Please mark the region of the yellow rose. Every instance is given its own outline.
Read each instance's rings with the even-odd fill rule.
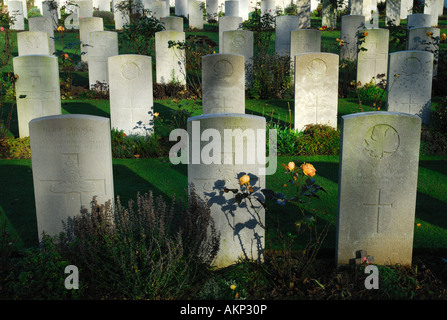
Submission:
[[[313,166],[312,164],[307,163],[303,163],[300,167],[305,175],[308,176],[313,177],[315,174],[316,170]]]
[[[247,175],[243,175],[243,176],[239,178],[240,184],[241,185],[243,185],[249,183],[250,179],[251,178]]]
[[[287,168],[288,166],[288,168],[291,172],[295,167],[295,163],[293,162],[289,162]]]
[[[231,291],[232,290],[235,290],[236,288],[236,284],[235,286],[234,284],[230,286]]]

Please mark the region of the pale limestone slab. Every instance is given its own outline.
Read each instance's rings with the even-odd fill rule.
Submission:
[[[67,218],[79,215],[83,207],[89,209],[94,196],[96,196],[99,204],[104,204],[111,199],[113,205],[114,195],[111,146],[110,123],[108,118],[87,115],[71,114],[36,118],[29,123],[30,131],[30,142],[32,158],[33,180],[39,240],[44,232],[52,237],[63,231],[63,222],[67,222]]]
[[[188,185],[193,185],[199,197],[208,203],[217,231],[220,235],[220,248],[212,264],[217,268],[222,268],[237,263],[240,258],[244,258],[262,262],[264,258],[265,238],[265,231],[261,226],[260,222],[265,225],[265,209],[256,202],[253,207],[246,203],[239,205],[235,202],[233,193],[224,193],[224,188],[240,188],[239,179],[242,175],[246,174],[250,176],[250,183],[256,196],[263,198],[261,191],[265,186],[265,175],[260,175],[259,170],[265,167],[265,136],[266,121],[264,117],[229,113],[227,114],[209,114],[188,118],[189,151],[188,178]],[[217,152],[218,163],[203,163],[201,155],[206,154],[207,141],[201,141],[201,135],[207,130],[211,130],[219,135],[212,138],[221,143],[221,151],[214,150],[209,153]],[[227,149],[223,148],[226,137],[231,143]],[[258,155],[253,161],[249,160],[253,153]],[[249,153],[249,149],[255,145],[257,150]],[[242,156],[242,161],[236,160],[238,156]],[[197,156],[201,159],[197,162],[194,161]],[[225,130],[230,130],[230,134],[226,135]],[[259,129],[262,134],[257,134]],[[259,211],[257,216],[255,210]]]
[[[428,124],[430,116],[433,71],[433,53],[425,51],[418,51],[411,50],[395,52],[389,55],[389,60],[387,88],[387,110],[392,111],[412,114],[421,117],[423,123]]]
[[[313,124],[322,124],[331,126],[337,129],[338,90],[339,56],[335,54],[322,52],[318,53],[306,53],[295,55],[295,86],[294,109],[294,128],[301,131],[305,129],[306,125]]]
[[[50,55],[51,53],[50,45],[50,41],[48,33],[43,31],[25,31],[17,33],[17,38],[18,54],[19,56],[26,55],[31,55],[35,54],[40,55]]]
[[[214,54],[202,56],[202,104],[203,114],[216,113],[245,113],[245,61],[244,56],[233,54]]]
[[[153,133],[153,123],[154,119],[153,110],[152,62],[151,56],[130,54],[113,56],[108,58],[109,82],[110,111],[111,127],[119,130],[123,130],[127,135],[149,135]]]
[[[32,119],[45,116],[61,114],[61,102],[60,91],[59,74],[57,57],[46,55],[26,55],[13,58],[13,65],[14,73],[18,75],[18,79],[15,85],[16,92],[17,112],[19,132],[19,136],[23,138],[29,136],[28,122]]]
[[[336,260],[337,266],[349,264],[358,250],[364,250],[374,258],[376,264],[396,264],[411,265],[412,257],[413,241],[420,141],[421,119],[417,116],[400,113],[379,111],[353,114],[342,117],[340,165],[339,170],[338,219],[337,221]]]
[[[156,70],[156,82],[162,84],[166,84],[171,82],[175,82],[182,85],[186,85],[186,60],[184,50],[180,49],[176,46],[169,48],[169,41],[180,42],[185,42],[185,32],[167,31],[162,31],[155,34]]]

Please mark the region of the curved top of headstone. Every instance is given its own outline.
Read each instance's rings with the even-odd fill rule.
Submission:
[[[216,113],[214,114],[204,114],[188,118],[188,122],[200,120],[204,119],[221,118],[243,118],[247,119],[258,120],[266,122],[266,121],[265,117],[247,114],[235,113]]]
[[[81,114],[64,114],[62,115],[56,115],[41,117],[33,119],[29,122],[30,124],[36,122],[47,121],[51,121],[61,119],[85,120],[93,120],[97,121],[108,122],[110,118],[100,116]]]
[[[342,116],[343,119],[347,119],[363,117],[376,115],[379,116],[387,115],[390,116],[399,116],[412,117],[420,120],[420,117],[411,114],[398,112],[386,111],[372,111],[368,112],[363,112],[350,114]]]

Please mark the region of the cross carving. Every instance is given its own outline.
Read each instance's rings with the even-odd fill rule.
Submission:
[[[383,210],[386,208],[392,208],[394,204],[390,203],[382,203],[381,200],[381,189],[379,189],[378,192],[378,197],[376,202],[371,204],[365,203],[364,202],[363,206],[377,208],[377,225],[376,232],[379,233],[380,231],[380,220],[382,210]]]

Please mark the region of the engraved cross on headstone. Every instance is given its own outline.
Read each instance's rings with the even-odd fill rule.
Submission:
[[[381,198],[381,189],[379,189],[378,192],[378,197],[376,202],[374,203],[364,203],[363,206],[377,208],[377,222],[376,233],[380,233],[380,228],[381,214],[385,209],[386,208],[392,208],[394,204],[390,203],[382,203]]]

